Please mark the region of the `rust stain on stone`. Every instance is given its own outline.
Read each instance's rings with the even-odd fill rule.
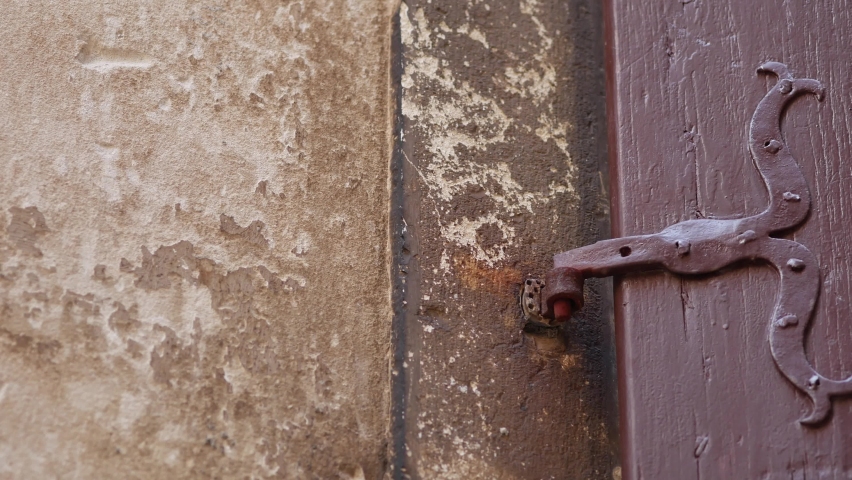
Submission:
[[[451,259],[465,288],[472,290],[483,290],[493,293],[498,293],[504,296],[510,296],[514,297],[517,286],[522,281],[522,273],[517,269],[505,266],[497,267],[490,267],[484,262],[478,260],[474,257],[459,250]]]

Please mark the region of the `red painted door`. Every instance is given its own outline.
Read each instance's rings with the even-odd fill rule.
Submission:
[[[813,95],[797,95],[784,111],[765,113],[781,119],[779,144],[764,144],[757,157],[789,153],[801,170],[812,200],[807,219],[771,236],[800,243],[814,254],[808,265],[781,264],[782,272],[804,268],[816,280],[780,294],[779,274],[766,264],[733,265],[711,274],[678,276],[672,273],[625,274],[616,283],[617,331],[624,477],[633,479],[811,478],[852,479],[852,396],[834,396],[833,411],[822,423],[802,424],[815,408],[806,386],[773,357],[770,341],[780,342],[781,329],[805,332],[805,340],[799,344],[808,362],[822,377],[812,379],[811,387],[841,392],[839,380],[852,376],[852,299],[849,248],[852,241],[852,5],[848,2],[701,0],[608,1],[608,114],[614,193],[614,234],[617,236],[653,234],[682,220],[754,217],[773,205],[777,214],[795,199],[783,197],[790,189],[800,188],[789,166],[771,158],[755,158],[749,150],[750,123],[759,103],[770,91],[786,89],[774,74],[759,74],[756,69],[770,60],[787,64],[793,78],[816,78],[825,87],[825,98],[821,103]],[[779,326],[787,308],[798,309],[797,324]],[[805,302],[816,301],[809,328]],[[771,196],[758,164],[770,178]],[[783,190],[783,182],[790,181],[789,190]],[[806,192],[801,192],[801,206],[806,200]]]

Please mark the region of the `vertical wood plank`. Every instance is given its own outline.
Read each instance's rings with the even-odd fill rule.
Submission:
[[[614,209],[615,229],[619,235],[648,234],[685,219],[752,215],[765,209],[768,195],[747,149],[748,124],[757,103],[775,80],[756,75],[756,67],[769,60],[785,62],[796,76],[820,79],[827,87],[827,100],[821,104],[803,96],[791,105],[783,122],[784,137],[808,180],[814,200],[810,218],[790,236],[818,255],[822,274],[822,291],[807,342],[809,357],[819,372],[834,379],[852,375],[852,332],[850,262],[846,254],[852,237],[852,164],[847,160],[852,134],[852,88],[850,81],[852,21],[848,2],[651,0],[639,2],[607,2],[610,135],[616,193]],[[852,470],[852,397],[834,400],[834,416],[822,427],[809,428],[797,422],[812,406],[776,369],[769,351],[768,328],[779,282],[770,269],[753,265],[699,278],[683,278],[667,274],[628,276],[618,283],[617,307],[625,478],[761,478],[851,478]]]

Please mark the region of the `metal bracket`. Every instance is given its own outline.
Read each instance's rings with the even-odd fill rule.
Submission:
[[[769,207],[761,213],[750,217],[733,219],[694,219],[675,224],[658,233],[605,240],[588,246],[557,254],[554,258],[554,269],[548,274],[542,296],[542,315],[558,322],[568,320],[572,311],[582,307],[582,286],[585,278],[609,276],[641,271],[664,270],[683,275],[707,274],[738,263],[761,262],[773,266],[780,273],[780,289],[773,315],[769,341],[772,355],[779,370],[794,386],[809,396],[814,405],[813,411],[799,422],[814,426],[825,420],[832,410],[831,397],[852,393],[852,377],[842,380],[833,380],[820,375],[810,364],[805,354],[804,339],[821,286],[819,265],[815,256],[801,243],[772,236],[777,233],[791,230],[804,222],[810,210],[810,193],[806,180],[781,135],[780,120],[785,107],[795,98],[804,93],[814,94],[820,102],[825,94],[822,85],[816,79],[794,79],[784,64],[769,61],[757,71],[775,74],[779,80],[757,105],[750,125],[749,149],[769,191]]]
[[[525,282],[520,294],[520,302],[524,315],[526,321],[541,325],[550,326],[551,321],[541,316],[541,291],[545,284],[541,279],[527,279]]]

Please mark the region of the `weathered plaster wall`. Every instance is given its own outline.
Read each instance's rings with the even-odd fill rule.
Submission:
[[[618,478],[614,398],[613,349],[602,283],[588,282],[586,307],[567,325],[558,329],[526,326],[519,305],[519,287],[528,276],[542,276],[552,265],[552,254],[592,242],[607,234],[602,18],[600,2],[587,0],[404,0],[400,10],[399,61],[401,143],[394,157],[398,168],[395,195],[403,196],[401,215],[398,296],[404,334],[395,356],[396,394],[405,405],[396,414],[393,467],[417,479],[581,479]]]
[[[0,478],[377,478],[383,469],[388,413],[389,302],[387,266],[388,65],[390,1],[165,0],[108,2],[98,0],[10,1],[0,4],[0,252]]]

